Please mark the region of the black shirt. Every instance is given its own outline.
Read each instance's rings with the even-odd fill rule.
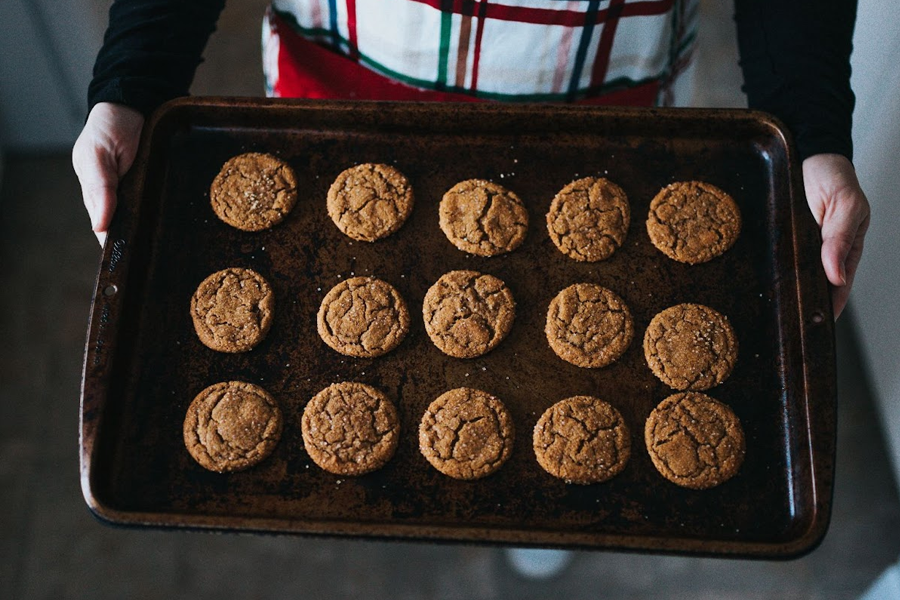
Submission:
[[[852,159],[851,125],[855,98],[850,87],[850,58],[857,0],[735,0],[739,53],[749,107],[767,111],[784,121],[794,135],[801,159],[820,153],[838,153]],[[110,10],[109,26],[96,61],[88,95],[89,109],[99,102],[113,102],[128,105],[147,115],[166,100],[187,94],[206,43],[226,0],[116,0]]]

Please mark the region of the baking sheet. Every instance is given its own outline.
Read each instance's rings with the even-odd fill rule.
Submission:
[[[391,537],[771,557],[792,557],[815,547],[827,529],[832,491],[835,431],[834,335],[828,289],[818,259],[818,233],[804,201],[794,150],[778,123],[764,114],[737,110],[662,110],[556,106],[392,104],[184,98],[166,105],[146,127],[138,159],[123,188],[100,268],[86,349],[82,402],[82,485],[87,503],[99,518],[116,524]],[[731,406],[742,422],[748,443],[745,462],[734,479],[712,490],[690,491],[668,482],[654,469],[643,444],[643,425],[652,408],[672,392],[645,365],[640,341],[654,314],[681,301],[706,304],[729,316],[741,345],[738,363],[730,379],[707,393]],[[396,456],[383,470],[357,478],[338,477],[318,469],[303,449],[299,420],[306,402],[326,385],[343,380],[361,381],[383,389],[398,407],[403,431]],[[222,475],[205,471],[186,453],[180,433],[187,406],[199,390],[232,378],[262,385],[277,398],[286,416],[283,437],[270,459],[247,471]],[[417,426],[426,407],[439,393],[460,386],[478,387],[501,398],[513,414],[517,436],[511,459],[493,476],[473,482],[452,480],[435,471],[417,451]],[[596,395],[617,407],[632,430],[632,457],[624,472],[609,482],[588,486],[568,485],[539,469],[531,448],[531,430],[543,411],[557,401],[578,394]],[[443,355],[428,339],[420,315],[425,291],[443,272],[470,268],[504,279],[517,301],[517,317],[509,337],[486,356],[463,361]],[[743,231],[735,246],[719,259],[697,266],[678,264],[651,247],[644,224],[651,198],[667,183],[696,178],[729,191],[742,209]],[[409,336],[395,351],[376,359],[350,359],[329,349],[316,334],[315,315],[323,296],[340,280],[359,275],[375,275],[397,287],[414,317]],[[580,369],[557,358],[542,333],[547,306],[557,292],[575,282],[599,283],[621,295],[633,313],[636,337],[620,360],[604,369]],[[265,341],[248,354],[226,355],[207,349],[195,336],[188,310],[191,294],[209,273],[227,267],[251,267],[268,279],[276,295],[275,321]],[[609,177],[627,192],[633,221],[623,246],[604,263],[578,263],[560,254],[547,235],[545,215],[555,193],[573,179],[590,175]],[[248,151],[270,152],[285,160],[298,172],[299,204],[283,223],[268,231],[247,234],[219,222],[209,206],[208,186],[227,158]],[[467,255],[453,247],[439,229],[437,207],[443,193],[459,180],[490,179],[516,191],[527,205],[531,225],[521,248],[491,259]],[[412,216],[396,234],[372,244],[350,240],[326,216],[325,193],[339,171],[362,162],[390,162],[409,177],[417,197]]]

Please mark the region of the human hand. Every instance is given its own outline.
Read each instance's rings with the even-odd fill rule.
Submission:
[[[116,206],[116,193],[119,181],[134,163],[144,119],[140,113],[123,105],[108,103],[97,103],[91,111],[86,123],[73,148],[72,161],[82,189],[83,201],[91,220],[92,228],[101,246],[105,243],[107,230]]]
[[[841,314],[847,302],[858,265],[862,256],[864,237],[870,223],[870,209],[866,197],[859,184],[853,165],[846,157],[836,154],[817,154],[804,160],[802,166],[805,191],[810,209],[821,230],[822,240],[821,259],[828,280],[832,285],[832,300],[835,319]]]

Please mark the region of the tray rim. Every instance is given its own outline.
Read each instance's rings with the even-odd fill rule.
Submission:
[[[551,105],[556,114],[617,115],[625,118],[646,117],[648,113],[672,121],[692,121],[701,118],[755,124],[775,138],[785,151],[791,199],[790,226],[794,272],[790,278],[798,297],[798,329],[803,371],[798,380],[803,393],[801,411],[805,416],[806,459],[812,484],[813,512],[806,527],[786,541],[763,542],[537,530],[529,529],[303,519],[201,515],[180,513],[127,511],[105,504],[95,486],[94,465],[111,369],[104,368],[116,351],[115,319],[123,309],[131,255],[126,234],[136,230],[141,198],[137,192],[144,187],[152,144],[161,126],[186,111],[214,109],[278,111],[287,110],[339,112],[358,111],[455,111],[467,114],[530,114],[547,111],[548,104],[511,104],[392,102],[211,97],[174,99],[161,106],[144,125],[135,166],[119,187],[120,198],[131,197],[133,202],[120,202],[101,257],[89,319],[82,374],[79,417],[80,478],[83,497],[90,511],[101,521],[109,525],[193,530],[300,534],[410,540],[637,551],[744,558],[785,559],[797,558],[815,549],[824,538],[830,521],[834,486],[837,392],[835,373],[834,327],[829,289],[817,254],[802,251],[821,240],[806,204],[798,158],[790,134],[778,119],[767,113],[749,109],[651,108]]]

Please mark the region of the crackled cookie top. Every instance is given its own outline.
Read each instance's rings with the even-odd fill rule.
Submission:
[[[605,481],[620,473],[625,467],[630,457],[631,442],[629,429],[618,410],[605,401],[589,396],[576,396],[558,402],[545,411],[535,426],[533,436],[533,447],[538,462],[548,473],[569,483],[588,484]]]
[[[457,388],[440,395],[427,409],[420,423],[419,436],[420,452],[440,472],[456,479],[471,480],[487,476],[499,469],[511,454],[514,440],[514,428],[511,416],[501,401],[488,393],[470,388]]]
[[[621,356],[627,348],[633,336],[633,321],[629,310],[622,299],[610,290],[595,284],[579,283],[565,288],[551,301],[547,316],[545,331],[549,345],[560,358],[577,366],[587,368],[603,367],[613,362]]]
[[[268,282],[254,270],[239,268],[228,268],[212,274],[199,285],[192,298],[190,311],[196,332],[202,343],[213,350],[231,353],[248,351],[264,339],[271,326],[274,312],[274,296]]]
[[[494,256],[512,251],[521,244],[525,237],[528,225],[528,214],[522,201],[515,193],[497,184],[485,180],[473,179],[458,183],[445,193],[439,207],[439,225],[449,240],[462,251],[482,256]]]
[[[473,271],[451,271],[442,276],[427,292],[423,304],[423,314],[426,330],[433,343],[444,353],[457,358],[472,358],[486,353],[498,345],[511,329],[515,314],[515,303],[511,292],[499,278]]]
[[[563,188],[552,201],[547,217],[547,225],[551,240],[562,253],[578,261],[591,262],[601,261],[609,257],[623,244],[630,222],[630,210],[626,194],[619,186],[604,178],[588,177],[574,181]]]
[[[697,304],[680,304],[662,311],[652,319],[645,334],[643,343],[645,356],[649,367],[660,380],[676,390],[705,390],[720,384],[727,379],[736,363],[738,352],[738,344],[733,328],[725,316],[711,308]]]
[[[301,425],[304,445],[309,455],[319,467],[334,474],[351,476],[364,474],[381,468],[393,457],[398,444],[400,428],[398,413],[394,405],[380,390],[364,384],[353,382],[342,382],[330,386],[319,392],[307,405],[303,413]]]
[[[666,398],[651,413],[645,425],[645,443],[653,464],[665,478],[681,486],[694,489],[705,489],[719,485],[734,476],[742,464],[745,452],[745,438],[739,419],[728,406],[704,394],[696,392],[681,392]]]
[[[258,231],[269,228],[282,221],[293,208],[297,199],[297,183],[295,173],[285,162],[271,155],[262,153],[245,153],[229,159],[215,178],[210,189],[210,201],[214,212],[224,222],[243,231]]]
[[[741,228],[741,214],[738,206],[731,196],[713,185],[697,181],[673,183],[662,189],[652,201],[647,222],[647,230],[652,243],[662,252],[676,261],[693,264],[706,262],[722,254],[730,248],[738,238]]]
[[[410,317],[404,300],[393,286],[373,277],[355,277],[339,283],[323,299],[317,317],[318,333],[331,348],[342,354],[357,357],[377,357],[390,351],[400,344],[409,331]]]
[[[281,411],[273,397],[259,386],[239,381],[230,381],[212,385],[199,393],[189,406],[183,426],[184,443],[189,453],[200,465],[209,470],[219,472],[237,471],[248,468],[264,460],[274,449],[280,438],[283,424]]]
[[[414,201],[413,190],[407,178],[398,170],[390,165],[365,163],[347,169],[338,175],[327,194],[327,211],[335,225],[346,235],[356,240],[372,242],[390,235],[399,229],[411,213]]]

